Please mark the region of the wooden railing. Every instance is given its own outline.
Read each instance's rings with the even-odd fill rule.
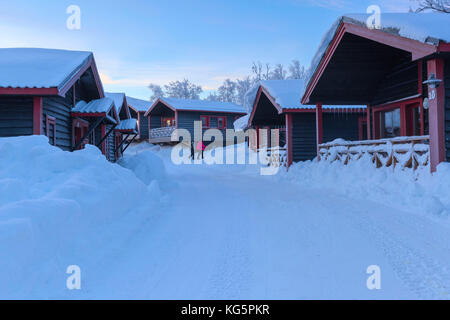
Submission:
[[[153,139],[167,137],[171,137],[172,133],[175,131],[176,127],[160,127],[162,128],[158,128],[152,129],[150,131],[150,138]]]
[[[263,153],[264,154],[264,158],[263,162],[269,166],[276,167],[287,166],[287,151],[285,147],[273,147],[271,148],[266,148],[258,149],[259,154]]]
[[[332,162],[339,161],[346,165],[351,162],[357,161],[368,155],[372,163],[378,168],[382,167],[399,166],[403,168],[410,168],[414,170],[420,167],[426,167],[429,163],[429,136],[415,136],[413,137],[399,137],[387,139],[359,141],[352,142],[350,141],[335,141],[319,145],[319,161],[325,161]]]

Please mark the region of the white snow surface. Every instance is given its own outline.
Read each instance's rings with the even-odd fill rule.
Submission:
[[[114,103],[118,116],[123,106],[125,95],[124,93],[113,93],[105,92],[105,97],[112,99],[114,102]]]
[[[25,88],[62,88],[94,55],[90,52],[74,51],[51,49],[29,48],[2,48],[0,51],[0,87]]]
[[[121,120],[119,124],[115,129],[118,130],[136,130],[137,128],[137,120],[132,118],[133,119],[127,119]]]
[[[140,112],[147,112],[151,106],[152,106],[153,102],[145,100],[135,98],[127,96],[127,102],[135,111]]]
[[[315,109],[316,105],[305,105],[301,103],[305,88],[303,80],[295,79],[288,79],[284,80],[261,80],[247,92],[244,99],[245,103],[244,108],[250,112],[251,114],[259,87],[262,86],[274,100],[277,105],[282,109]],[[323,105],[322,109],[345,109],[356,108],[365,109],[367,106],[359,105],[348,106],[332,105]]]
[[[282,169],[277,176],[261,176],[257,165],[175,165],[171,160],[172,149],[143,143],[131,146],[120,164],[132,170],[107,162],[95,147],[73,153],[64,152],[48,145],[44,137],[0,139],[0,297],[4,298],[125,299],[444,299],[450,299],[449,248],[450,164],[440,165],[435,176],[426,172],[390,171],[371,167],[363,161],[350,166],[325,164],[312,161],[296,164],[287,172]],[[65,289],[67,265],[79,265],[82,272],[82,289],[72,291]],[[369,290],[366,285],[369,275],[365,272],[371,264],[381,268],[381,290]]]
[[[246,113],[245,109],[241,106],[234,103],[228,102],[201,100],[178,99],[176,98],[161,98],[161,100],[165,102],[174,108],[178,110],[187,110],[191,111],[194,110],[214,112],[244,113]]]
[[[247,128],[250,115],[246,115],[239,118],[233,123],[234,129],[236,131],[243,131]]]
[[[107,113],[111,110],[114,105],[114,100],[110,98],[107,97],[99,99],[93,100],[88,103],[84,101],[79,101],[72,110],[72,112],[77,113]]]

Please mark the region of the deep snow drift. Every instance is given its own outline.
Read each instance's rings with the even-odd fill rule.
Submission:
[[[162,175],[148,176],[142,181],[137,178],[133,172],[116,164],[109,163],[97,148],[89,145],[83,150],[70,153],[49,145],[46,137],[40,136],[0,138],[0,298],[23,297],[35,297],[48,298],[64,296],[67,291],[65,287],[66,269],[69,265],[75,264],[85,268],[93,265],[105,254],[109,254],[110,248],[127,238],[135,227],[147,219],[152,212],[147,208],[158,208],[160,200],[159,179]],[[139,210],[143,203],[147,207],[145,213]],[[148,165],[158,166],[158,161],[154,161]],[[163,165],[160,160],[158,169]]]
[[[350,199],[365,199],[420,214],[445,224],[449,225],[450,205],[450,163],[441,163],[436,173],[431,174],[428,166],[414,172],[414,170],[389,167],[375,168],[369,157],[364,157],[356,162],[351,162],[347,165],[337,162],[330,163],[326,162],[308,161],[295,164],[290,168],[288,174],[284,171],[275,179],[286,179],[300,186],[308,187],[326,192],[330,191]]]
[[[398,299],[421,298],[450,299],[450,275],[448,271],[450,256],[450,235],[448,223],[449,201],[447,195],[450,173],[447,165],[441,165],[437,173],[378,170],[363,162],[349,166],[312,162],[296,164],[287,172],[282,168],[277,176],[261,176],[258,165],[175,165],[171,160],[172,150],[143,143],[130,147],[119,164],[108,163],[96,148],[88,146],[86,150],[68,153],[48,145],[45,137],[0,139],[0,298],[51,298],[218,299]],[[66,268],[70,265],[80,265],[82,278],[81,290],[66,290]],[[381,268],[381,290],[369,290],[366,284],[370,264]]]

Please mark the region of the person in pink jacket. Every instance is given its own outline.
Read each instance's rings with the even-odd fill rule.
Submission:
[[[204,141],[200,141],[197,143],[196,150],[197,154],[198,152],[197,159],[200,159],[200,155],[203,160],[203,151],[204,151],[206,147],[203,142]]]

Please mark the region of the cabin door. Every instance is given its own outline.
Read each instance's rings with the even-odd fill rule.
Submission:
[[[74,145],[78,144],[79,141],[85,136],[88,131],[89,126],[88,122],[86,122],[79,120],[74,120],[74,126],[73,130],[74,140]],[[80,145],[76,150],[80,150],[84,148],[85,144],[89,143],[89,141],[87,137]]]

